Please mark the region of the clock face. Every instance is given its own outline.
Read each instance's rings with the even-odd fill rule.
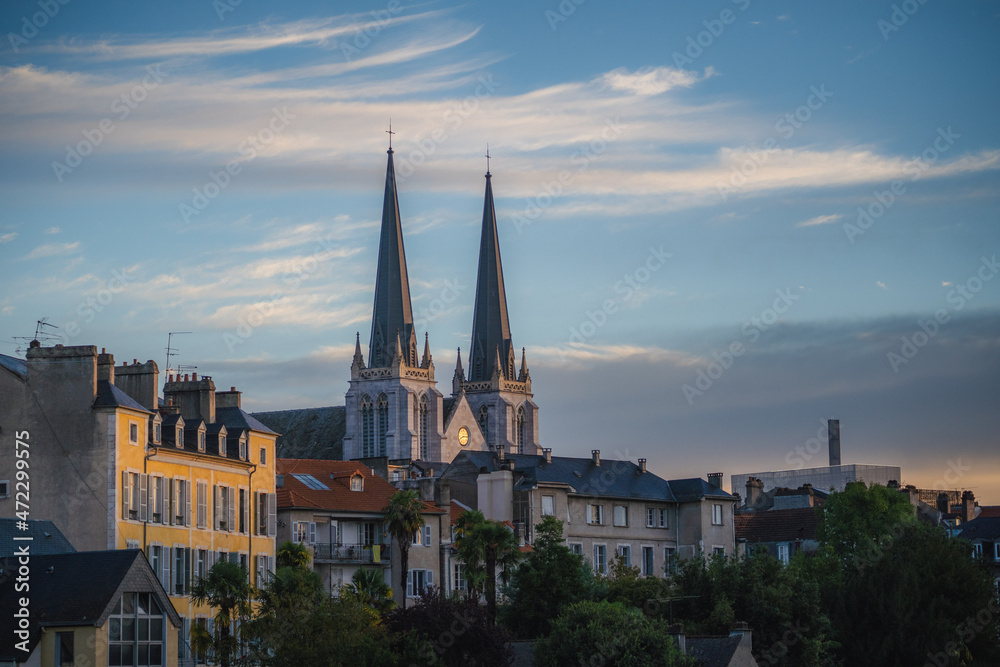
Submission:
[[[459,444],[462,446],[466,446],[469,441],[469,432],[467,428],[463,426],[459,429],[458,436]]]

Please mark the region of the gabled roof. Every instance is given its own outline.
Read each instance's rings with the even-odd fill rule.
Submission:
[[[337,511],[380,514],[398,490],[384,479],[372,473],[371,469],[359,462],[309,459],[288,459],[278,458],[276,473],[283,476],[283,485],[277,489],[277,505],[279,509],[308,508]],[[328,488],[323,490],[313,488],[295,475],[310,475]],[[352,491],[350,487],[351,478],[359,474],[363,477],[363,491]],[[424,513],[445,513],[431,504],[426,502]]]
[[[248,413],[237,407],[222,407],[216,409],[216,421],[224,424],[228,430],[248,429],[268,434],[277,435],[277,433]]]
[[[27,520],[28,530],[18,530],[15,525],[20,522],[12,518],[0,518],[0,559],[12,556],[20,545],[29,544],[31,556],[67,553],[72,553],[77,551],[51,520]],[[14,537],[26,537],[32,537],[30,541],[15,541]]]
[[[181,620],[140,550],[133,549],[46,555],[33,555],[31,559],[30,626],[31,638],[28,645],[33,649],[40,637],[41,628],[56,626],[102,626],[123,592],[154,592],[174,627],[180,627]],[[4,577],[0,584],[0,617],[7,619],[12,618],[20,595],[15,592],[16,577]],[[27,657],[15,648],[16,637],[10,632],[0,633],[0,660],[23,660]]]
[[[961,531],[957,537],[971,541],[976,540],[997,541],[1000,537],[1000,517],[984,517],[981,515],[978,517],[960,525]]]
[[[793,542],[799,539],[806,540],[814,540],[820,516],[814,507],[740,513],[735,516],[736,539],[745,539],[750,543]]]
[[[642,472],[638,465],[629,461],[602,459],[600,466],[596,466],[591,458],[552,457],[551,463],[547,463],[542,455],[519,455],[509,455],[505,458],[514,464],[515,488],[526,489],[550,485],[570,486],[573,492],[582,495],[591,495],[624,498],[633,498],[672,502],[676,500],[669,482],[650,472]],[[450,470],[460,471],[463,467],[478,470],[485,467],[489,472],[498,471],[498,458],[493,452],[461,452],[442,477],[449,477]]]
[[[150,411],[112,383],[106,380],[99,380],[97,383],[97,394],[91,408],[109,408],[122,407],[149,413]]]
[[[326,407],[251,413],[254,417],[274,431],[280,434],[276,441],[277,457],[282,458],[339,460],[343,458],[343,439],[346,432],[346,406],[332,406]]]
[[[0,367],[18,376],[21,380],[25,380],[27,377],[27,366],[26,361],[6,355],[0,354]]]
[[[727,498],[736,499],[731,494],[717,487],[714,487],[705,480],[700,478],[686,478],[688,479],[670,480],[669,483],[670,487],[679,502],[692,502],[706,497],[719,498]]]
[[[729,635],[731,636],[705,637],[697,637],[689,636],[685,638],[686,646],[688,654],[695,658],[701,667],[728,667],[731,663],[736,652],[742,640],[742,635]]]

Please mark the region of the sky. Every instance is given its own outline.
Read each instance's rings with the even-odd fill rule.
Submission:
[[[540,414],[540,443],[558,455],[649,459],[649,469],[666,478],[745,473],[825,465],[825,419],[841,419],[843,462],[901,466],[903,481],[923,488],[972,489],[982,504],[1000,504],[1000,228],[999,7],[987,0],[809,3],[727,0],[715,2],[277,2],[265,0],[203,0],[165,3],[7,0],[0,22],[0,353],[21,356],[42,317],[59,343],[104,347],[121,361],[154,359],[164,369],[169,332],[178,355],[169,360],[242,390],[246,410],[343,405],[356,331],[368,338],[390,121],[416,327],[428,333],[440,387],[447,394],[459,347],[467,363],[488,145],[514,345],[525,348]]]

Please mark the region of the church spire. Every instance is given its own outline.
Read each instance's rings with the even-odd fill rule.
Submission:
[[[487,171],[476,293],[470,357],[469,382],[490,380],[498,358],[501,376],[507,379],[509,372],[507,360],[513,358],[512,343],[510,333],[491,179],[491,174]]]
[[[455,372],[453,379],[453,395],[456,395],[464,391],[464,383],[465,381],[464,372],[461,361],[461,351],[458,347],[457,356],[457,360]]]
[[[379,250],[368,364],[371,369],[389,367],[396,352],[406,359],[405,351],[415,344],[412,312],[393,161],[393,150],[389,147]],[[403,349],[392,349],[399,344],[392,337],[397,332],[397,339],[403,344]]]

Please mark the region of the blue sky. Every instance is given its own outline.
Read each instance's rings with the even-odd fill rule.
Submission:
[[[392,126],[414,310],[430,340],[443,392],[469,337],[488,142],[514,343],[526,347],[541,415],[541,443],[565,455],[645,456],[658,474],[677,477],[791,468],[823,418],[842,419],[844,462],[899,464],[906,484],[973,489],[983,502],[999,503],[1000,284],[994,259],[999,247],[1000,126],[997,122],[1000,12],[992,2],[674,3],[350,3],[234,1],[155,3],[7,2],[0,23],[0,352],[13,355],[41,316],[59,326],[67,344],[96,344],[124,360],[153,358],[163,367],[168,331],[194,331],[177,339],[181,362],[241,390],[251,410],[342,404],[356,331],[368,332],[389,118]]]

